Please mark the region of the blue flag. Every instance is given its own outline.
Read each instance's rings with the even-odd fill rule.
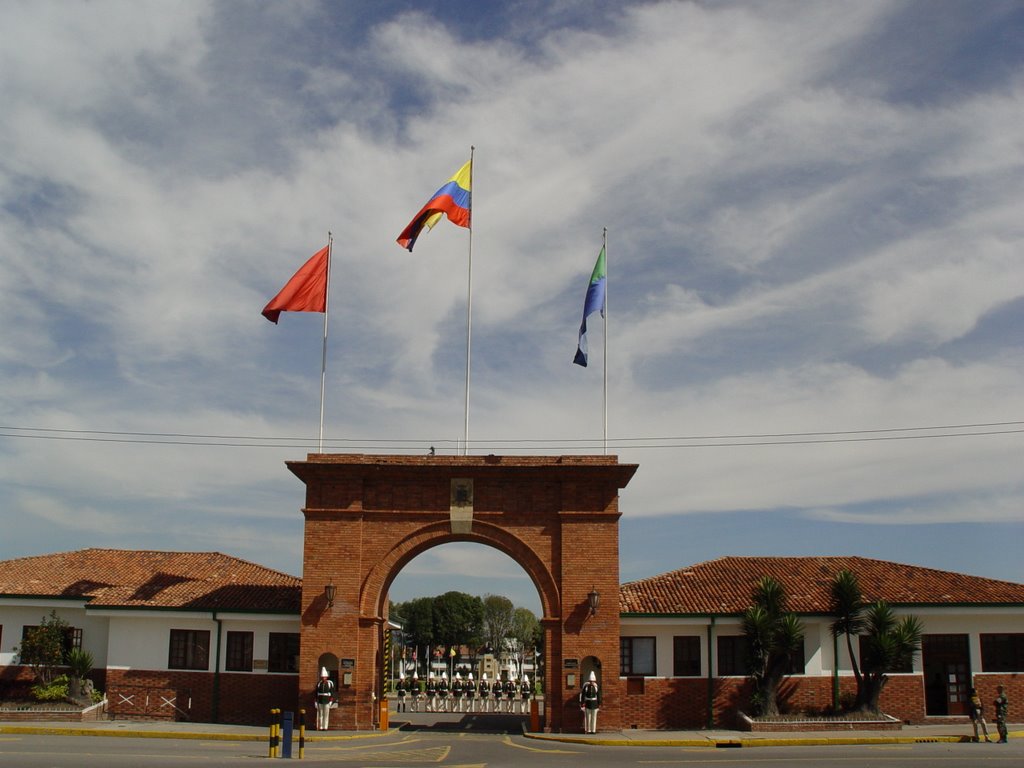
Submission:
[[[605,247],[602,247],[589,282],[585,300],[582,323],[580,327],[577,351],[573,362],[584,367],[588,364],[587,358],[588,352],[586,335],[587,331],[587,318],[595,312],[600,311],[602,317],[605,317],[606,285],[607,280]]]

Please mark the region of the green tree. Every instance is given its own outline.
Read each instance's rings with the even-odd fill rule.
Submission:
[[[509,646],[518,664],[521,675],[526,652],[536,646],[541,632],[540,624],[533,612],[526,608],[519,607],[514,610],[512,626],[509,636]]]
[[[779,715],[778,700],[778,687],[790,667],[793,654],[802,648],[803,627],[796,615],[786,610],[786,593],[781,583],[766,575],[757,583],[752,594],[753,604],[743,613],[742,626],[747,639],[750,676],[753,685],[752,706],[755,715]]]
[[[515,608],[511,600],[503,596],[488,594],[482,598],[482,639],[491,648],[494,653],[499,654],[505,646],[505,641],[512,634]]]
[[[856,575],[847,569],[836,574],[831,585],[831,611],[834,618],[831,628],[833,636],[845,635],[852,668],[857,684],[857,694],[853,710],[874,713],[879,713],[879,699],[888,679],[887,673],[912,666],[915,655],[920,651],[923,628],[918,617],[908,615],[898,619],[886,601],[880,600],[870,603],[865,601]],[[862,654],[859,663],[853,647],[853,637],[863,635]]]
[[[418,658],[427,660],[427,648],[434,643],[434,622],[433,613],[434,597],[419,597],[404,603],[396,604],[395,613],[401,617],[405,641],[416,648]]]
[[[71,628],[68,623],[56,615],[52,610],[50,615],[42,618],[40,625],[27,631],[22,641],[14,650],[18,657],[18,664],[31,666],[38,683],[46,686],[55,678],[56,668],[66,663],[66,638]]]
[[[483,604],[479,597],[456,591],[450,591],[433,599],[433,635],[435,643],[451,647],[466,645],[472,646],[479,645],[482,639]]]

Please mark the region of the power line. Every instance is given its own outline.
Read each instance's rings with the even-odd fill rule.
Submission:
[[[610,447],[622,449],[669,449],[803,445],[981,437],[1024,433],[1024,428],[997,429],[1001,427],[1024,427],[1024,421],[996,422],[860,430],[647,437],[609,438]],[[246,448],[311,448],[318,442],[314,437],[224,435],[21,427],[0,425],[0,437],[81,442]],[[513,451],[530,450],[566,451],[601,450],[604,441],[592,439],[538,439],[473,440],[471,447]],[[456,439],[338,438],[326,440],[329,445],[368,451],[396,450],[403,451],[420,450],[429,445],[461,445]]]

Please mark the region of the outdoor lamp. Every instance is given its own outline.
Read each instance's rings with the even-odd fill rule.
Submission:
[[[329,581],[328,585],[326,585],[324,589],[324,593],[327,603],[328,607],[333,607],[336,593],[336,588],[332,581]]]
[[[600,595],[595,586],[588,594],[589,607],[591,616],[596,616],[598,611],[600,600]]]

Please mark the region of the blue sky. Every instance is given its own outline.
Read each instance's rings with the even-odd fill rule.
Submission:
[[[590,368],[571,365],[587,281],[608,227],[610,452],[641,467],[622,497],[621,575],[629,581],[723,555],[862,555],[1024,582],[1024,258],[1024,9],[1016,2],[610,2],[376,3],[7,2],[0,5],[0,281],[7,318],[0,340],[0,559],[94,546],[220,551],[300,574],[302,485],[283,465],[316,449],[322,321],[319,315],[285,314],[277,327],[258,314],[294,271],[335,233],[325,425],[330,451],[452,453],[463,432],[467,231],[442,222],[407,254],[393,240],[475,144],[471,453],[600,453],[602,329],[592,320]],[[489,549],[450,545],[411,562],[394,586],[396,600],[453,587],[508,594],[524,605],[538,602],[520,568]]]

